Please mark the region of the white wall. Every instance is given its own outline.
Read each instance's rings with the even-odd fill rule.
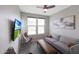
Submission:
[[[46,20],[45,30],[45,34],[43,35],[38,35],[40,36],[36,35],[32,35],[31,37],[36,40],[39,39],[44,38],[47,34],[48,36],[49,31],[48,26],[49,28],[49,21],[47,16],[39,15],[26,13],[21,12],[21,16],[23,24],[22,33],[27,32],[27,18],[28,16],[33,17],[41,18],[45,18],[46,19],[45,22]]]
[[[50,25],[49,30],[50,28],[49,33],[53,35],[53,33],[55,33],[63,36],[70,37],[74,38],[79,39],[79,6],[72,6],[60,12],[50,16],[50,20],[49,23]],[[53,26],[53,22],[54,20],[58,20],[63,17],[70,16],[72,15],[75,15],[75,25],[76,29],[75,30],[71,30],[65,29],[56,28]]]
[[[10,40],[10,31],[9,27],[10,29],[9,24],[9,20],[14,20],[16,18],[20,18],[20,12],[18,6],[10,6],[12,5],[9,6],[5,5],[7,6],[3,5],[5,6],[0,6],[0,53],[5,53],[8,48],[8,47],[13,46],[17,54],[18,52],[18,48],[19,40],[18,39],[13,42],[10,42],[11,38]]]

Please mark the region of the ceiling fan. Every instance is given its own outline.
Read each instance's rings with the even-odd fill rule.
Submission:
[[[45,11],[43,12],[46,13],[48,9],[54,8],[56,6],[54,5],[42,5],[44,6],[39,6],[36,8],[41,8]]]

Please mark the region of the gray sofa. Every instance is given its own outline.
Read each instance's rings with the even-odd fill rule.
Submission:
[[[75,39],[62,36],[55,35],[54,34],[52,38],[46,37],[45,40],[46,41],[51,45],[53,46],[62,53],[67,54],[78,54],[79,52],[79,39]]]

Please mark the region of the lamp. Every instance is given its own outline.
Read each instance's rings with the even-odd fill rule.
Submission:
[[[44,13],[48,12],[47,11],[47,9],[44,9]]]

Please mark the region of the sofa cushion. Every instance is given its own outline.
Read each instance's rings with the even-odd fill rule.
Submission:
[[[76,41],[79,41],[79,40],[71,38],[61,36],[60,39],[60,41],[66,44],[67,46],[71,44],[71,43],[75,44],[79,43]]]
[[[52,36],[55,40],[59,41],[60,37],[60,35],[54,34]]]
[[[71,53],[69,52],[70,48],[68,46],[63,43],[59,41],[55,41],[51,43],[53,44],[52,45],[56,47],[54,48],[56,48],[63,53]]]
[[[51,38],[45,37],[45,40],[48,41],[52,42],[56,41],[58,41],[53,38]]]

